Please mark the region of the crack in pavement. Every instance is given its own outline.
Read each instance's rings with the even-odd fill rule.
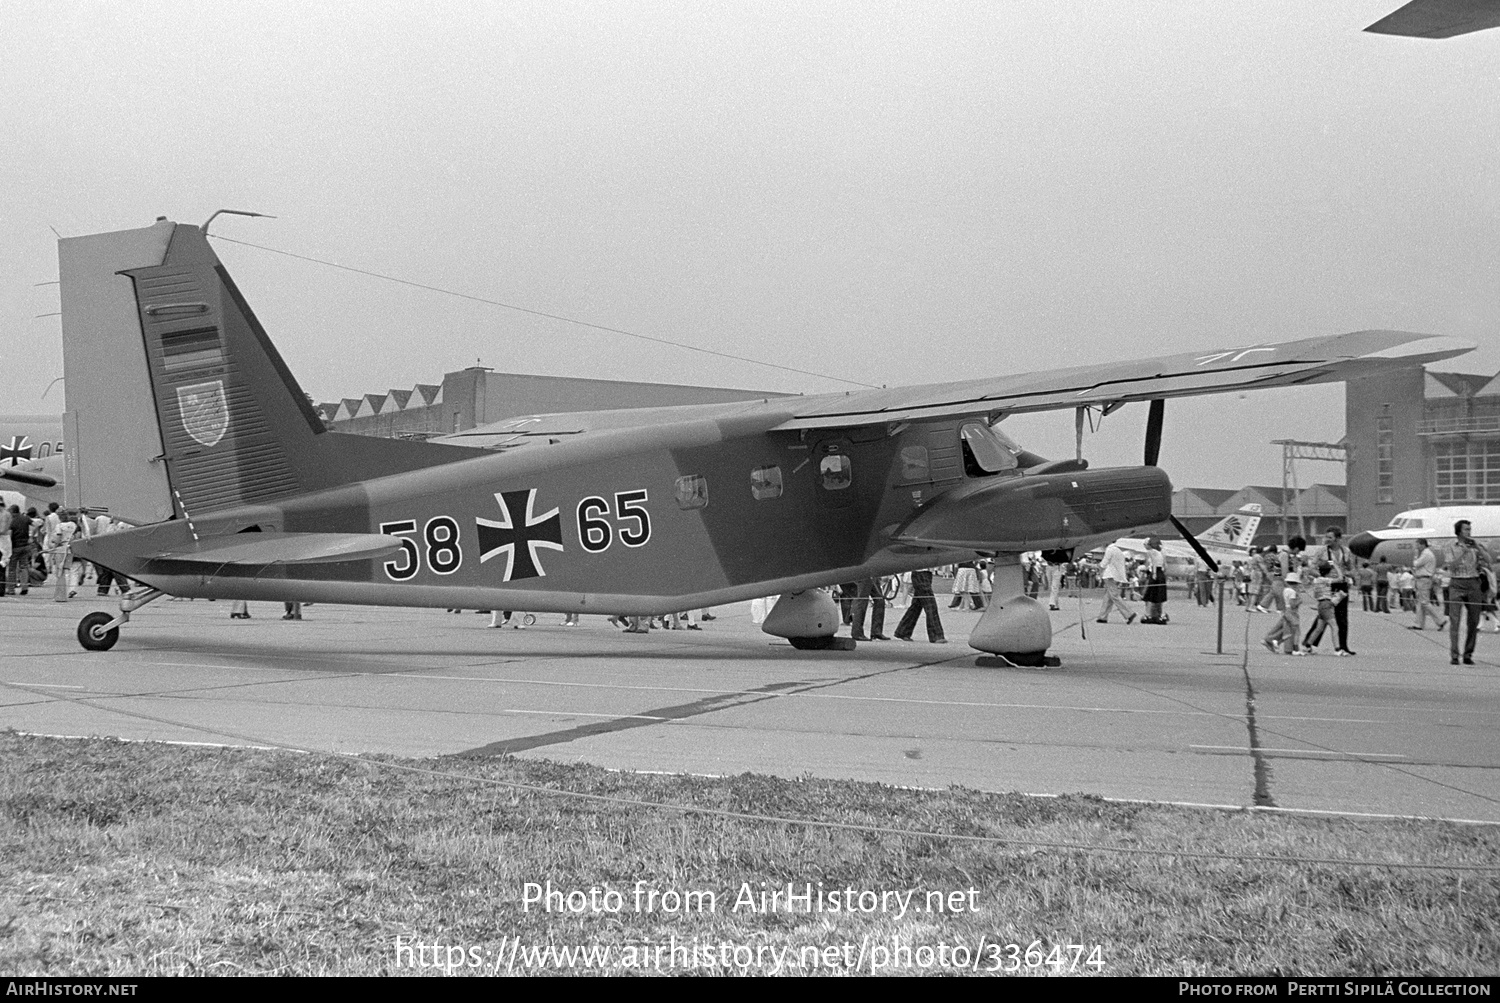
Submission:
[[[790,681],[770,684],[750,690],[710,695],[691,702],[648,710],[607,720],[535,735],[502,740],[453,754],[459,757],[501,756],[637,728],[652,726],[736,707],[748,706],[787,695],[809,692],[890,674],[909,671],[952,660],[944,659],[811,683]]]

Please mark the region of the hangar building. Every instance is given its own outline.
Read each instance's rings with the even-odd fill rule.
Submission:
[[[316,406],[330,430],[385,437],[426,438],[448,434],[522,415],[753,400],[788,395],[759,391],[492,372],[489,367],[477,366],[446,374],[440,384],[417,384],[410,390],[394,389]]]
[[[1347,473],[1349,528],[1355,532],[1386,526],[1395,515],[1407,509],[1452,504],[1500,504],[1500,374],[1441,373],[1415,368],[1350,383],[1346,385],[1346,441],[1350,449]]]

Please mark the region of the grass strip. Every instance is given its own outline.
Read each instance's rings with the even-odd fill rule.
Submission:
[[[1145,975],[1491,975],[1500,970],[1500,873],[1477,871],[1500,863],[1500,828],[1431,822],[1323,818],[1112,803],[1086,796],[1039,798],[964,790],[916,791],[855,782],[641,775],[526,759],[420,761],[33,737],[0,734],[0,971],[18,975],[774,973],[797,974],[984,972]]]

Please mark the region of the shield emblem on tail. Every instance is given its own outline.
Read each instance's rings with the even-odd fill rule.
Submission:
[[[227,431],[228,421],[227,403],[222,380],[176,388],[179,415],[184,428],[193,439],[205,447],[210,447],[218,443]]]

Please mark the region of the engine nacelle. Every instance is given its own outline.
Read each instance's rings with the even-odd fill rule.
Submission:
[[[943,549],[1015,552],[1069,548],[1112,532],[1163,521],[1170,515],[1172,486],[1167,474],[1157,467],[1131,467],[991,478],[974,481],[942,496],[916,514],[893,534],[893,542]]]

